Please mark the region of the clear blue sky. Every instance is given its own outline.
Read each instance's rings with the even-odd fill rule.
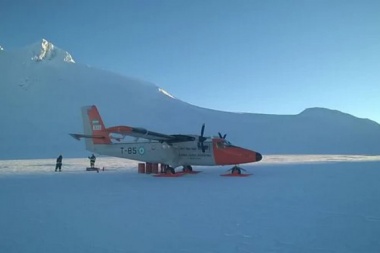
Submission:
[[[380,0],[337,1],[327,0],[284,1],[280,0],[244,1],[170,0],[132,1],[22,0],[3,0],[0,9],[0,45],[7,50],[28,45],[45,38],[57,46],[70,52],[77,62],[153,82],[181,100],[200,106],[225,111],[279,114],[296,114],[309,107],[325,107],[349,113],[359,117],[370,118],[380,123]]]

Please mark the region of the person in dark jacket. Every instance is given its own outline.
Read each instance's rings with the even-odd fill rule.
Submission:
[[[58,169],[60,173],[61,172],[62,162],[62,155],[58,155],[60,156],[56,159],[56,164],[55,171],[56,173]]]
[[[95,164],[96,158],[94,154],[93,153],[91,157],[87,157],[90,159],[90,167],[93,168]]]

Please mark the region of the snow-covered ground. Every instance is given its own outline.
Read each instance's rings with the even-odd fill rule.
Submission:
[[[219,177],[229,167],[196,167],[203,173],[175,178],[157,178],[137,173],[136,162],[114,158],[98,157],[97,166],[106,168],[104,172],[85,172],[84,168],[89,164],[87,159],[64,159],[63,172],[53,172],[55,160],[0,160],[0,252],[137,252],[299,252],[380,252],[380,183],[380,156],[265,156],[263,162],[244,166],[253,176],[242,178]]]

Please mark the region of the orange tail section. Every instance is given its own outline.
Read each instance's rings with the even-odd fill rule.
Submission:
[[[105,126],[96,106],[92,105],[94,106],[87,107],[85,108],[87,112],[88,120],[90,124],[90,130],[95,138],[92,138],[93,144],[112,144],[109,134],[106,130]]]

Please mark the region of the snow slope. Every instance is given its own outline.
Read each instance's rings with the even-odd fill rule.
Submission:
[[[380,210],[379,157],[346,157],[325,156],[324,158],[269,156],[267,162],[244,166],[255,175],[245,178],[228,178],[218,176],[228,168],[219,167],[203,168],[203,173],[176,178],[157,178],[136,173],[136,166],[123,159],[99,159],[99,166],[106,166],[106,171],[98,173],[83,170],[88,163],[87,159],[64,159],[63,173],[53,173],[54,160],[0,161],[0,251],[9,253],[18,252],[71,252],[75,253],[126,252],[140,253],[157,252],[197,252],[201,253],[222,252],[325,253],[335,252],[354,253],[360,252],[373,253],[380,252]],[[295,164],[284,162],[288,160],[299,162]],[[282,164],[269,163],[271,159]],[[335,160],[341,162],[325,162]]]
[[[177,99],[168,92],[151,83],[76,63],[71,55],[46,40],[42,41],[21,49],[12,51],[2,50],[0,56],[0,118],[2,119],[0,135],[0,159],[10,159],[43,158],[56,157],[60,152],[66,157],[76,157],[85,156],[84,144],[71,139],[67,133],[82,132],[80,113],[80,106],[96,104],[107,126],[116,125],[127,125],[143,127],[155,131],[171,134],[199,134],[202,123],[206,123],[206,135],[217,135],[217,132],[228,133],[227,137],[232,143],[256,150],[265,154],[380,154],[380,125],[368,119],[362,119],[337,111],[321,108],[310,108],[297,115],[272,115],[222,112],[194,106]]]

